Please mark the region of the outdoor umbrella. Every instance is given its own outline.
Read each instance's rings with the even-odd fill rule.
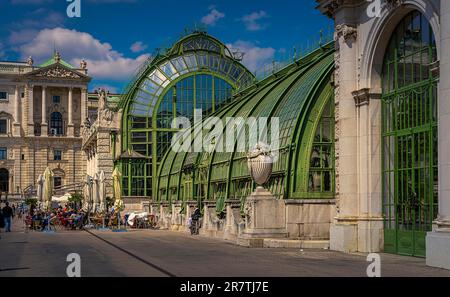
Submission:
[[[86,175],[85,183],[83,192],[84,192],[83,206],[82,209],[84,212],[88,212],[90,210],[91,204],[91,189],[92,185],[91,182],[91,177],[88,175]]]
[[[53,173],[49,167],[47,167],[44,173],[43,197],[44,207],[48,210],[50,210],[52,205],[53,189]]]
[[[44,178],[42,174],[40,174],[37,181],[37,198],[38,202],[42,202],[43,200],[43,192]]]
[[[117,167],[113,173],[114,198],[115,200],[114,207],[115,211],[118,212],[122,211],[124,208],[124,203],[122,199],[121,174]]]
[[[99,190],[100,208],[99,212],[105,213],[107,212],[106,197],[106,186],[105,184],[106,180],[105,173],[104,171],[101,171],[99,177]]]
[[[99,205],[100,201],[99,196],[99,177],[97,173],[95,175],[94,173],[93,184],[93,202],[92,213],[96,213],[99,212]]]

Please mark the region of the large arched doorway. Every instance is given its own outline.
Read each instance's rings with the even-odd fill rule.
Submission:
[[[2,168],[1,170],[0,168],[0,193],[8,193],[9,191],[9,171],[6,169]]]
[[[437,96],[437,80],[434,76],[432,66],[437,60],[436,43],[432,28],[426,18],[419,11],[413,11],[404,18],[394,31],[385,54],[382,78],[383,89],[382,100],[383,176],[383,208],[385,219],[385,251],[404,255],[424,257],[426,252],[425,234],[432,230],[432,224],[438,213],[438,195]]]

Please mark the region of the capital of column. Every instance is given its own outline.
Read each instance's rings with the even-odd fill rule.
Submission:
[[[369,92],[372,91],[368,88],[362,88],[364,89],[357,90],[352,92],[352,95],[355,101],[356,108],[357,107],[359,107],[370,104],[370,100],[374,99],[378,99],[382,98],[380,93]]]

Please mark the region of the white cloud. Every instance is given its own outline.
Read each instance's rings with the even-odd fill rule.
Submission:
[[[53,29],[44,29],[40,31],[32,41],[20,46],[20,52],[23,59],[31,55],[36,62],[44,61],[52,55],[54,47],[61,53],[63,59],[77,67],[81,60],[85,59],[88,64],[89,74],[96,79],[104,79],[120,81],[124,81],[129,80],[136,70],[149,56],[148,54],[141,55],[134,59],[125,57],[122,53],[115,51],[109,43],[103,43],[88,33],[59,28]]]
[[[252,14],[244,15],[241,19],[241,20],[245,25],[247,30],[252,31],[258,31],[263,29],[267,27],[267,26],[268,25],[259,23],[261,20],[269,17],[267,13],[266,12],[261,10],[261,11],[250,13]]]
[[[138,53],[143,51],[147,49],[149,47],[141,41],[137,41],[131,45],[130,50],[134,53]]]
[[[252,42],[239,40],[231,44],[226,45],[232,49],[237,49],[245,53],[243,63],[250,71],[254,72],[258,72],[262,71],[265,65],[272,63],[276,50],[271,47],[260,47],[256,45]]]
[[[208,14],[202,18],[201,22],[205,24],[206,25],[214,26],[219,20],[225,17],[225,14],[217,10],[216,8],[212,7],[211,6],[210,10],[209,14]]]

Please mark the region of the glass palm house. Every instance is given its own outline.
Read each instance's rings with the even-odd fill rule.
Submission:
[[[319,48],[312,53],[268,77],[251,85],[233,96],[230,101],[212,115],[221,118],[225,127],[225,122],[229,117],[279,118],[280,134],[268,137],[278,137],[279,145],[278,160],[274,165],[272,176],[266,187],[270,189],[271,193],[282,199],[334,198],[334,87],[332,81],[334,66],[334,47],[332,43]],[[218,151],[198,153],[194,152],[178,153],[170,149],[162,159],[157,176],[156,192],[153,198],[161,202],[196,202],[200,203],[208,201],[214,202],[219,215],[225,212],[225,201],[240,201],[242,210],[246,197],[254,190],[255,185],[249,174],[247,163],[247,154],[243,152],[218,152]],[[247,129],[236,129],[237,133],[248,133]],[[236,137],[236,148],[240,138]],[[206,130],[202,135],[208,135]],[[223,133],[221,137],[228,135]]]
[[[176,116],[193,119],[195,109],[202,109],[203,119],[212,116],[219,117],[224,121],[230,117],[279,118],[280,131],[279,140],[279,158],[274,167],[268,186],[274,195],[285,199],[323,198],[334,199],[334,93],[333,78],[334,64],[334,47],[332,43],[322,46],[262,80],[257,81],[252,73],[244,67],[231,51],[222,42],[203,32],[197,32],[181,39],[168,51],[155,57],[138,75],[118,106],[123,109],[122,126],[122,156],[115,163],[121,170],[124,195],[130,197],[150,197],[155,202],[197,202],[200,207],[205,200],[215,202],[218,215],[222,213],[227,200],[243,202],[255,187],[247,168],[247,156],[245,152],[177,153],[171,149],[172,137],[181,130],[171,125]],[[236,133],[249,133],[245,129]]]

